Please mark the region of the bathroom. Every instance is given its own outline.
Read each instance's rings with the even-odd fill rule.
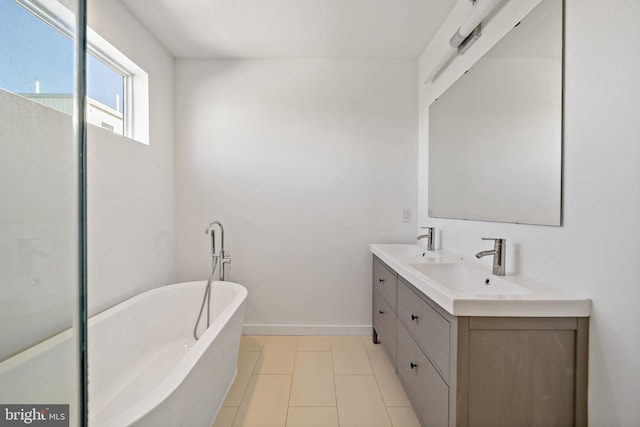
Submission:
[[[473,62],[540,1],[506,1],[470,49],[450,63],[432,83],[425,83],[425,74],[435,59],[428,47],[436,35],[447,40],[471,8],[469,0],[427,2],[422,0],[395,2],[312,2],[303,7],[291,2],[212,5],[201,13],[197,2],[87,0],[88,26],[148,74],[148,127],[129,139],[90,125],[87,129],[87,249],[77,247],[76,231],[75,206],[83,206],[76,193],[77,148],[71,144],[48,147],[40,137],[52,128],[24,124],[18,128],[44,157],[7,144],[18,132],[6,122],[0,127],[3,172],[0,247],[2,291],[2,336],[16,341],[15,349],[3,345],[2,360],[73,325],[81,257],[87,266],[87,310],[89,317],[143,292],[164,285],[206,279],[211,270],[210,239],[203,230],[214,219],[224,224],[226,247],[231,257],[228,278],[247,288],[243,335],[250,336],[369,336],[371,332],[371,243],[413,243],[424,225],[436,228],[436,248],[468,258],[491,245],[481,237],[507,238],[507,275],[520,274],[591,298],[592,308],[589,327],[588,420],[591,426],[637,426],[640,413],[639,333],[632,316],[640,311],[640,244],[633,234],[640,211],[638,106],[640,55],[634,45],[640,34],[634,18],[640,16],[638,1],[565,0],[562,225],[546,226],[434,218],[428,216],[428,109],[434,98],[446,90]],[[10,114],[12,103],[1,102],[3,122]],[[476,262],[489,270],[492,260],[485,258]],[[72,130],[60,130],[71,142]]]

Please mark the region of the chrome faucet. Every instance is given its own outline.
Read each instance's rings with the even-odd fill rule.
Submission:
[[[482,240],[493,240],[495,241],[493,250],[486,250],[479,252],[474,256],[479,259],[488,255],[494,255],[493,263],[493,267],[492,274],[498,276],[505,276],[506,245],[506,239],[502,238],[482,238]]]
[[[224,229],[221,223],[217,221],[214,221],[209,223],[205,231],[205,235],[211,233],[211,241],[212,239],[211,248],[211,255],[214,260],[220,261],[219,280],[224,281],[225,279],[225,264],[230,264],[231,262],[230,254],[225,252],[224,237]],[[215,231],[214,226],[218,226],[220,230],[221,236],[221,247],[220,252],[216,252],[216,246]],[[215,270],[215,263],[214,268]]]
[[[417,240],[425,239],[426,237],[427,241],[427,250],[429,251],[433,251],[434,249],[434,227],[420,227],[428,231],[424,234],[417,237]]]

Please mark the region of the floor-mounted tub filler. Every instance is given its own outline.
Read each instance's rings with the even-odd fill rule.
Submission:
[[[89,415],[91,427],[156,426],[211,426],[237,373],[237,363],[247,290],[241,285],[230,282],[213,282],[211,288],[210,325],[204,332],[204,323],[197,342],[193,336],[194,315],[198,313],[207,281],[200,281],[164,286],[137,295],[89,319]],[[3,403],[11,403],[12,398],[20,399],[20,388],[35,390],[42,384],[44,376],[54,376],[60,380],[50,384],[63,384],[74,377],[75,362],[67,356],[73,353],[72,331],[68,330],[0,363],[0,379],[9,381],[13,378],[20,379],[20,384]],[[57,402],[61,395],[70,396],[72,392],[42,387],[38,395],[48,403],[69,403],[67,399]]]

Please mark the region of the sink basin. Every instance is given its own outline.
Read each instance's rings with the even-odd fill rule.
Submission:
[[[452,290],[458,293],[479,296],[494,297],[500,295],[508,296],[525,295],[531,293],[527,289],[517,284],[461,263],[415,263],[410,266],[428,278],[436,282],[441,286]]]
[[[441,252],[437,251],[427,251],[424,246],[413,244],[386,244],[384,245],[379,245],[380,249],[386,252],[391,256],[404,259],[410,259],[414,261],[433,262],[442,258]]]

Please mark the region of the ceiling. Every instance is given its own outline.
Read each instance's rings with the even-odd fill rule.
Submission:
[[[174,56],[180,58],[418,58],[455,4],[457,0],[121,0]]]

